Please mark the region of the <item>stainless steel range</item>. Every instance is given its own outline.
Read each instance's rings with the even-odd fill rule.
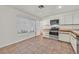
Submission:
[[[59,31],[59,19],[54,19],[56,20],[50,20],[50,25],[51,27],[49,32],[49,36],[52,37],[56,37],[56,39],[58,39]]]

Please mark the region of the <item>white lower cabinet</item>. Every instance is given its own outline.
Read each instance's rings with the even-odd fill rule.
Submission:
[[[59,40],[62,41],[71,43],[72,46],[76,54],[77,52],[77,42],[76,35],[75,35],[72,33],[65,32],[61,32],[60,34],[59,32]]]
[[[76,54],[77,52],[77,40],[74,34],[71,34],[71,44],[75,52]]]
[[[70,34],[69,33],[61,32],[63,33],[59,33],[59,40],[62,41],[66,42],[70,42]]]

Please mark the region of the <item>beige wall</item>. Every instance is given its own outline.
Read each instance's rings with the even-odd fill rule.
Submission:
[[[27,15],[27,14],[12,8],[8,6],[0,6],[0,48],[8,45],[11,44],[15,43],[16,42],[21,41],[23,40],[19,38],[21,37],[18,38],[16,26],[17,24],[16,25],[17,16],[20,15],[27,17],[25,16],[30,17],[31,17],[31,18],[36,19],[36,17],[32,17],[33,16]]]

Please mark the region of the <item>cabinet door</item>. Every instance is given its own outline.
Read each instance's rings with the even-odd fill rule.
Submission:
[[[72,24],[72,14],[67,14],[69,15],[64,15],[64,24]]]
[[[59,18],[59,22],[60,26],[62,24],[64,24],[64,16],[60,16]]]
[[[79,13],[75,13],[73,16],[73,24],[79,24]]]
[[[66,42],[70,42],[70,37],[69,33],[59,33],[59,40],[62,41]]]
[[[76,54],[77,52],[77,40],[78,39],[74,38],[73,34],[71,37],[71,44],[75,52]]]

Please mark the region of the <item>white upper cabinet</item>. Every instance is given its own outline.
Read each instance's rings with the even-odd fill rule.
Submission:
[[[60,21],[60,25],[63,24],[72,24],[72,14],[66,14],[68,15],[63,15],[59,17]]]
[[[79,24],[79,11],[77,14],[76,12],[73,16],[73,24]]]
[[[64,24],[72,24],[72,14],[67,14],[69,15],[64,15]]]
[[[59,22],[60,26],[62,24],[64,24],[64,16],[63,15],[59,17]]]

